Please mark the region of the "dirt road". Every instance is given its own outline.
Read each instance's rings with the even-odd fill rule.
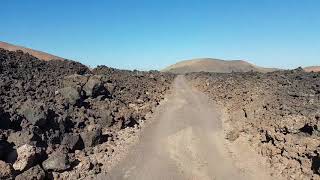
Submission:
[[[168,98],[168,100],[161,105],[154,114],[154,121],[142,134],[140,141],[129,153],[125,159],[121,162],[109,173],[105,179],[118,180],[122,179],[135,180],[201,180],[256,179],[269,179],[267,175],[262,175],[262,171],[255,169],[252,174],[245,173],[241,170],[235,167],[233,160],[228,153],[224,142],[221,119],[219,115],[219,111],[217,107],[209,101],[207,97],[202,93],[192,89],[187,83],[183,76],[178,76],[174,83],[173,92]]]

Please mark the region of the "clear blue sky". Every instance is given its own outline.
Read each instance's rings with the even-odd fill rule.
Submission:
[[[191,58],[208,57],[226,59],[244,59],[261,66],[287,68],[320,64],[320,0],[178,0],[107,0],[103,1],[93,0],[54,0],[50,1],[38,0],[2,0],[0,7],[1,26],[0,31],[0,40],[33,48],[71,59],[75,59],[87,65],[93,66],[101,64],[119,68],[134,69],[160,69],[177,61]]]

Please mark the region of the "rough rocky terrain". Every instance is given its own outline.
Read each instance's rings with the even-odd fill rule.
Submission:
[[[255,72],[222,74],[216,73],[193,73],[186,75],[190,82],[195,88],[204,92],[213,100],[219,103],[225,107],[230,127],[226,133],[227,139],[233,143],[245,138],[257,152],[267,159],[270,165],[274,170],[276,176],[282,176],[288,179],[320,179],[320,91],[320,73],[307,73],[300,68],[295,70],[278,72],[273,72],[264,74]]]
[[[177,76],[174,82],[171,92],[156,110],[152,117],[151,122],[145,127],[140,136],[140,141],[130,149],[127,156],[116,166],[106,174],[98,176],[101,180],[107,179],[110,180],[209,180],[219,179],[228,180],[240,179],[239,180],[261,179],[266,180],[270,179],[275,180],[276,178],[271,178],[268,170],[259,165],[260,159],[251,155],[241,162],[254,162],[242,166],[238,166],[228,152],[223,135],[222,121],[220,108],[203,93],[190,87],[184,76]],[[241,150],[241,157],[248,151]]]
[[[117,148],[120,135],[125,134],[129,139],[134,130],[139,128],[139,121],[143,120],[152,112],[169,88],[175,75],[153,71],[148,72],[130,71],[124,71],[101,66],[91,71],[85,66],[79,63],[71,61],[42,61],[33,56],[20,51],[12,52],[0,48],[0,179],[79,179],[91,176],[107,169],[109,159]]]
[[[0,48],[0,179],[87,179],[91,178],[130,179],[215,179],[233,179],[238,178],[249,179],[273,179],[277,177],[284,177],[288,179],[320,179],[320,73],[306,72],[301,68],[290,71],[280,71],[265,73],[252,72],[242,73],[191,73],[186,75],[189,83],[198,90],[190,89],[182,75],[176,79],[172,93],[162,106],[158,106],[168,92],[176,75],[169,73],[120,70],[102,66],[91,70],[82,64],[67,60],[42,61],[35,57],[22,51],[8,51]],[[243,142],[249,142],[250,146],[266,159],[273,170],[270,178],[268,168],[261,170],[259,165],[260,159],[250,152],[251,148],[244,148]],[[225,108],[227,121],[221,121],[220,110],[210,102],[217,102]],[[155,121],[143,131],[145,120],[149,120],[152,112]],[[240,159],[238,162],[226,152],[233,148]],[[223,128],[232,148],[226,149],[223,132]],[[129,147],[140,139],[134,148]]]

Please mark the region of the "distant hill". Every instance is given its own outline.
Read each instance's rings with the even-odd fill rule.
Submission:
[[[250,71],[263,72],[269,72],[274,71],[279,69],[271,68],[267,68],[259,67],[242,60],[229,60],[231,61],[217,59],[207,58],[203,58],[201,59],[195,59],[182,61],[168,67],[162,70],[164,72],[170,72],[174,73],[181,74],[192,72],[202,72],[200,71],[209,72],[227,73],[234,72],[246,72]]]
[[[311,66],[303,68],[306,72],[320,72],[320,66]]]
[[[26,53],[28,53],[33,56],[38,58],[39,59],[46,61],[48,61],[54,59],[60,60],[64,60],[65,59],[54,55],[53,55],[43,52],[39,51],[24,47],[10,44],[5,42],[1,42],[0,40],[0,48],[5,49],[11,51],[21,50]]]

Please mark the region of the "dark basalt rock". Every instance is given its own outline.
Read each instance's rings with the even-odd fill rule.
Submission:
[[[102,132],[101,127],[97,126],[92,126],[91,124],[92,127],[89,126],[88,130],[81,133],[81,137],[83,140],[84,144],[86,148],[89,148],[98,144],[99,144],[102,136]]]
[[[70,166],[68,156],[64,153],[60,151],[55,151],[57,152],[54,152],[50,155],[49,155],[48,159],[43,162],[42,165],[45,170],[52,171],[57,171],[57,172],[66,170],[71,167]]]
[[[71,104],[69,105],[74,105],[78,103],[81,98],[80,94],[77,89],[76,89],[72,87],[67,87],[60,89],[58,92],[63,96],[67,103]]]
[[[21,51],[8,51],[0,48],[0,155],[0,159],[14,163],[17,159],[17,153],[16,149],[25,144],[31,145],[38,151],[33,162],[21,171],[15,171],[12,177],[16,176],[20,178],[31,177],[32,172],[39,172],[39,177],[34,176],[35,179],[42,179],[42,168],[37,166],[42,164],[48,180],[54,172],[58,174],[67,171],[73,171],[63,157],[71,157],[77,152],[92,152],[96,146],[107,141],[113,134],[105,135],[101,133],[109,129],[114,132],[132,125],[142,119],[157,105],[171,85],[174,75],[161,73],[156,71],[149,72],[131,71],[121,70],[100,66],[92,70],[81,64],[73,61],[65,60],[42,61]],[[57,164],[54,160],[52,153],[61,150],[62,157]],[[98,171],[100,164],[92,164],[90,171]],[[77,166],[77,160],[73,160],[71,167]],[[133,108],[132,103],[139,104]],[[10,158],[4,158],[10,154]]]
[[[98,97],[96,96],[100,95],[106,94],[106,89],[104,87],[100,76],[91,76],[87,82],[83,87],[84,93],[85,91],[86,96],[93,97]]]
[[[47,116],[47,112],[44,108],[43,105],[40,105],[34,102],[27,102],[22,106],[21,110],[22,114],[32,125],[36,126],[40,126],[40,127],[46,124]]]
[[[236,140],[238,136],[244,135],[251,138],[249,142],[259,147],[259,153],[266,157],[271,164],[275,166],[275,171],[289,179],[320,179],[319,143],[320,139],[319,132],[319,125],[320,94],[318,93],[320,80],[319,73],[310,73],[304,72],[302,68],[298,68],[290,71],[278,71],[264,74],[262,73],[233,73],[229,74],[207,73],[191,73],[186,76],[194,86],[208,95],[213,100],[218,102],[226,108],[230,118],[229,120],[232,130],[228,132],[226,137],[231,141]]]
[[[14,132],[10,133],[9,137],[8,138],[8,142],[10,142],[12,143],[17,147],[21,146],[25,144],[31,144],[32,141],[36,139],[35,134],[31,131],[27,129],[26,130],[18,131],[19,132]]]
[[[70,152],[74,152],[76,150],[82,150],[84,147],[84,145],[83,141],[79,135],[76,135],[68,133],[69,134],[65,134],[61,143],[61,144],[66,146],[69,151]]]

